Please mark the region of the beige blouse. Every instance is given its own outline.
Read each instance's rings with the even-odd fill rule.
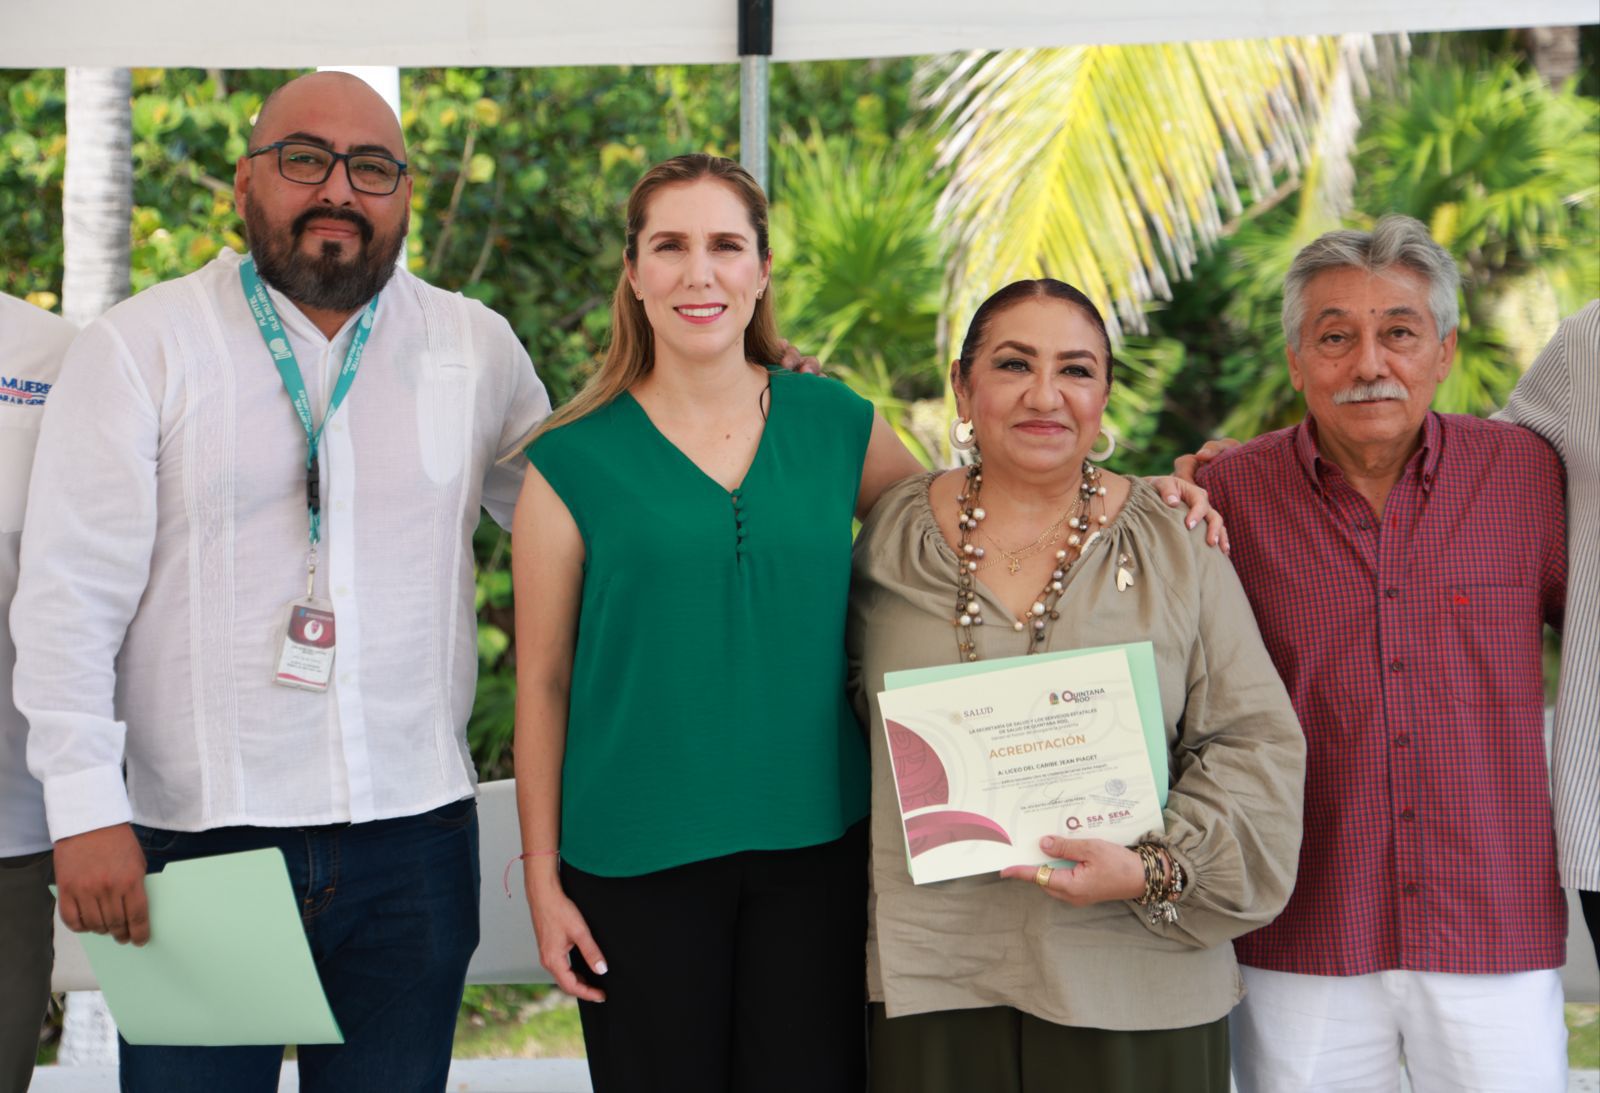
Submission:
[[[1243,994],[1229,939],[1267,923],[1281,910],[1293,885],[1301,831],[1304,742],[1290,702],[1260,639],[1247,599],[1229,562],[1138,480],[1121,513],[1070,571],[1046,648],[1054,650],[1148,640],[1154,647],[1171,762],[1164,842],[1190,878],[1175,924],[1150,925],[1141,907],[1120,901],[1076,909],[1023,882],[985,875],[913,887],[878,704],[884,673],[956,661],[956,637],[951,618],[957,556],[937,525],[928,499],[932,474],[907,479],[884,493],[857,537],[848,633],[852,698],[869,731],[873,768],[868,968],[870,998],[886,1003],[889,1016],[1006,1004],[1058,1024],[1122,1030],[1188,1027],[1222,1018]],[[1012,614],[982,584],[976,591],[992,624],[973,630],[979,653],[986,660],[1027,652],[1027,638],[1004,623]],[[1135,582],[1121,593],[1115,587],[1116,559],[1125,553]]]

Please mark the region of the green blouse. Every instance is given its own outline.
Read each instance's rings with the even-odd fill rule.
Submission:
[[[867,746],[845,698],[844,624],[850,577],[852,521],[872,420],[872,406],[836,380],[772,370],[768,420],[741,488],[729,492],[660,433],[631,393],[535,440],[527,455],[569,509],[585,544],[584,578],[571,684],[563,779],[561,854],[573,866],[602,876],[632,876],[745,850],[798,848],[835,839],[868,812]]]

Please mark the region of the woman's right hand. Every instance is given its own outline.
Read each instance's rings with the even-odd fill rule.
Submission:
[[[607,971],[607,965],[579,909],[556,884],[536,893],[530,888],[528,895],[541,964],[551,974],[556,985],[567,994],[584,1001],[601,1002],[605,1000],[604,992],[580,980],[572,968],[570,954],[575,947],[594,974],[603,976]]]

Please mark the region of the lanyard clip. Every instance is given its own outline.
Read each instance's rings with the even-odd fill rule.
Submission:
[[[306,480],[306,494],[308,510],[313,514],[320,514],[320,479],[317,464],[313,461],[308,461]]]

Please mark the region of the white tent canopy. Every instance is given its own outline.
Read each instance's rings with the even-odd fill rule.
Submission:
[[[269,5],[193,0],[61,0],[51,3],[0,3],[0,67],[163,66],[258,68],[312,67],[334,60],[353,65],[442,66],[541,66],[602,64],[727,63],[737,60],[737,0],[445,0],[277,0]],[[1131,0],[1102,4],[1056,0],[775,0],[773,60],[784,61],[899,56],[987,48],[1245,38],[1356,32],[1374,33],[1589,23],[1597,19],[1595,0],[1325,0]]]

